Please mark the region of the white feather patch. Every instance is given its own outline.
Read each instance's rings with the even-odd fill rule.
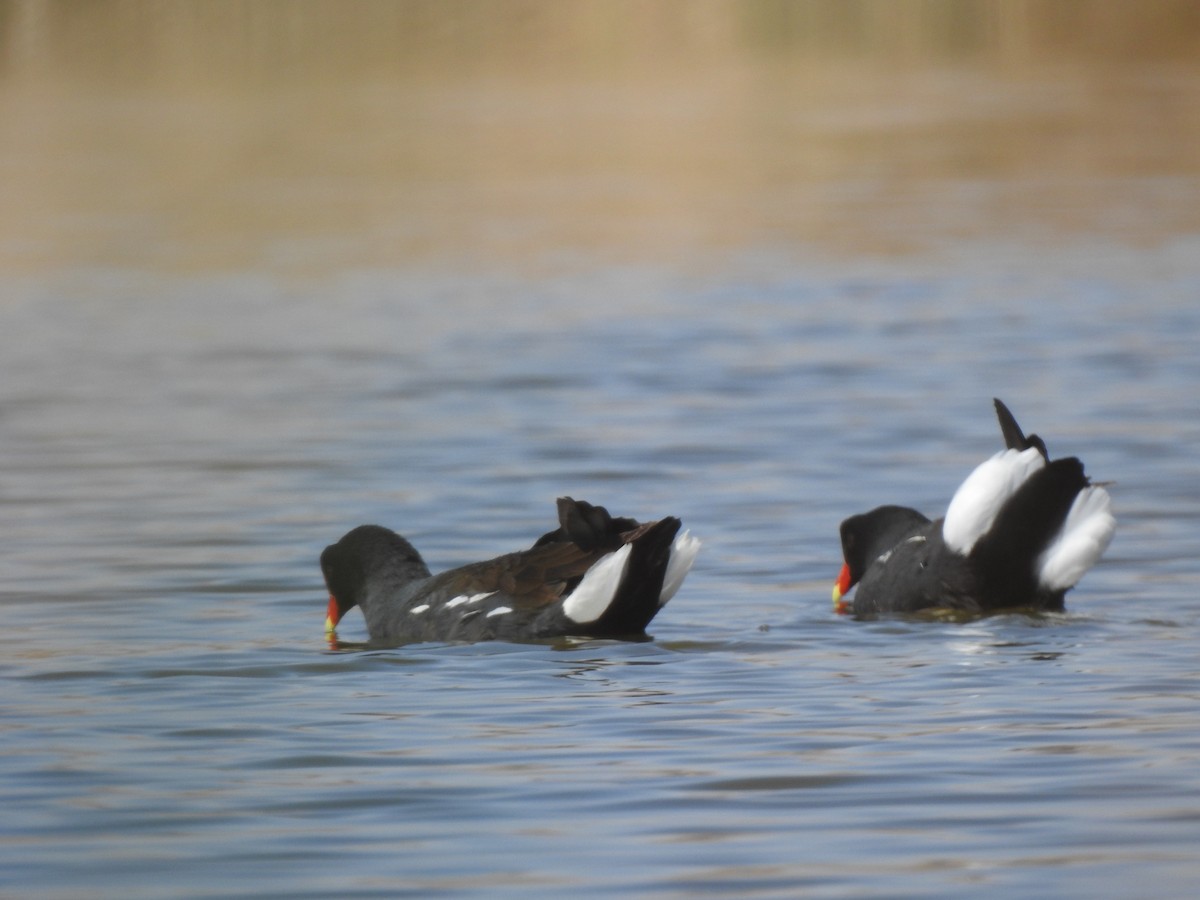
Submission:
[[[414,615],[422,613],[426,611],[430,608],[429,604],[423,604],[413,607],[409,610],[410,614],[414,614]]]
[[[494,591],[485,593],[479,593],[471,595],[460,595],[452,599],[445,604],[446,608],[454,608],[460,605],[476,603],[491,596],[497,592]]]
[[[677,536],[673,544],[664,576],[663,586],[659,596],[659,608],[663,607],[674,596],[692,567],[701,546],[701,541],[691,535],[690,531]]]
[[[1030,476],[1043,467],[1044,459],[1035,447],[1022,451],[1011,449],[1002,451],[981,464],[971,473],[954,494],[946,513],[942,528],[944,540],[948,547],[963,555],[969,554],[976,543],[991,527],[1000,509]]]
[[[1111,511],[1111,501],[1107,491],[1098,486],[1089,486],[1077,495],[1058,535],[1040,557],[1038,563],[1038,579],[1041,586],[1050,590],[1065,590],[1073,587],[1100,558],[1108,546],[1115,532],[1116,521]]]
[[[628,543],[619,549],[602,557],[590,567],[577,587],[565,600],[563,606],[563,613],[573,621],[581,624],[593,622],[603,614],[613,600],[625,573],[632,545]]]
[[[500,606],[489,611],[485,616],[488,618],[506,614],[512,612],[512,608],[504,606]]]

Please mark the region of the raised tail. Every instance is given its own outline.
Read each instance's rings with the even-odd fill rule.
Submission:
[[[1003,402],[996,400],[996,411],[1008,449],[979,465],[955,493],[943,524],[943,536],[950,548],[971,558],[989,592],[984,604],[991,607],[1033,605],[1046,609],[1061,609],[1063,596],[1099,560],[1116,531],[1108,491],[1090,483],[1081,461],[1073,456],[1049,461],[1041,438],[1024,434]]]
[[[641,634],[657,613],[677,591],[691,568],[701,543],[687,532],[680,534],[681,521],[673,516],[654,522],[639,524],[635,520],[610,517],[605,508],[562,497],[559,502],[560,528],[544,536],[538,543],[567,540],[590,551],[606,551],[570,590],[563,603],[562,613],[573,622],[585,626],[588,633],[597,636],[625,636]]]
[[[618,550],[606,555],[590,568],[578,586],[564,602],[563,611],[571,620],[587,626],[588,633],[599,636],[616,636],[641,634],[661,607],[660,598],[663,593],[675,538],[681,526],[680,519],[668,517],[640,529],[633,539]]]

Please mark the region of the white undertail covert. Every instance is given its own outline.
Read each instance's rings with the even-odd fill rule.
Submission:
[[[610,605],[625,574],[632,545],[627,543],[619,549],[602,557],[588,569],[578,586],[566,599],[563,606],[563,613],[576,623],[585,624],[597,620]]]
[[[1011,449],[1001,451],[975,468],[954,494],[946,513],[942,527],[943,539],[949,548],[963,555],[968,555],[978,540],[989,531],[999,511],[1028,478],[1044,466],[1045,461],[1038,449],[1032,447],[1022,451]]]
[[[1082,577],[1102,556],[1115,533],[1116,521],[1111,509],[1111,502],[1108,492],[1102,487],[1094,485],[1086,488],[1077,495],[1060,531],[1038,559],[1038,579],[1041,586],[1050,590],[1066,590],[1074,586]]]
[[[690,531],[686,531],[674,539],[659,598],[659,607],[664,606],[674,596],[692,567],[701,546],[701,541],[691,535]]]

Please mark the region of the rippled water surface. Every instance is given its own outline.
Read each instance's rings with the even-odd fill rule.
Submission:
[[[1174,142],[1048,170],[982,162],[971,152],[977,128],[920,126],[930,154],[958,172],[894,179],[885,145],[856,174],[796,172],[777,165],[797,135],[762,133],[761,180],[733,177],[748,171],[747,143],[681,151],[714,98],[706,81],[692,107],[665,107],[684,133],[676,150],[696,185],[638,144],[602,178],[577,158],[519,158],[493,181],[439,170],[391,188],[378,172],[368,182],[388,194],[360,222],[372,250],[351,252],[354,217],[312,232],[280,210],[311,212],[317,197],[365,189],[337,164],[276,181],[231,170],[279,217],[258,234],[254,261],[217,244],[204,210],[110,193],[54,197],[21,236],[6,212],[0,301],[0,894],[46,896],[1190,896],[1200,888],[1200,243],[1196,162]],[[316,557],[325,545],[362,522],[387,524],[408,535],[436,570],[522,547],[550,526],[563,493],[631,516],[679,515],[705,548],[680,592],[639,643],[370,647],[356,612],[337,649],[322,634],[325,602]],[[1110,481],[1120,529],[1105,559],[1068,598],[1069,613],[1038,619],[858,622],[831,614],[838,521],[883,501],[939,513],[971,466],[1000,446],[990,398],[1000,395],[1055,454],[1079,454],[1097,479]],[[891,104],[852,96],[820,128],[851,143],[866,125],[894,138],[902,161],[926,104],[943,99],[941,75]],[[437,108],[567,140],[551,123],[571,105],[553,91],[546,122],[524,102],[547,97],[527,84],[461,88]],[[1200,96],[1194,69],[1109,79],[1116,117],[1150,90],[1161,116]],[[1062,99],[1063,82],[1043,82],[978,115],[999,133],[1035,94],[1053,113],[1030,132],[1052,147],[1087,138],[1100,116],[1041,134]],[[92,144],[37,153],[36,134],[5,139],[9,174],[61,166],[78,174],[100,157]],[[144,137],[170,113],[110,94],[99,114]],[[5,81],[4,103],[31,104],[41,79]],[[833,233],[782,213],[820,199]],[[70,129],[71,114],[51,104],[42,135]],[[250,147],[260,120],[239,108],[235,127]],[[860,233],[846,230],[878,200],[880,211]],[[747,225],[731,209],[769,211]]]

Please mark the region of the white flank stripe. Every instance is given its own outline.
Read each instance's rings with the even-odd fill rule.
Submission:
[[[471,595],[460,595],[452,599],[445,604],[446,608],[455,608],[461,605],[468,604],[473,604],[492,596],[497,592],[495,591],[483,593],[478,593]]]
[[[592,622],[599,618],[611,603],[624,576],[632,544],[626,544],[619,549],[600,558],[585,574],[579,585],[564,601],[563,612],[569,618],[579,624]]]
[[[500,606],[489,611],[485,616],[488,618],[506,614],[512,612],[512,608],[504,606]]]
[[[891,548],[883,553],[876,559],[876,563],[881,565],[886,564],[897,548]],[[927,538],[925,535],[915,535],[901,542],[905,544],[922,543],[926,542]]]
[[[424,604],[416,606],[410,609],[409,612],[414,615],[422,613],[426,611],[430,608],[429,604]]]
[[[1089,486],[1077,495],[1058,535],[1040,557],[1038,563],[1038,578],[1041,585],[1050,590],[1065,590],[1073,587],[1100,558],[1109,544],[1115,532],[1116,521],[1111,511],[1111,501],[1107,491],[1097,486]]]
[[[1044,459],[1035,447],[1023,451],[1009,450],[1002,451],[979,465],[967,478],[955,493],[947,510],[942,528],[945,543],[953,550],[964,555],[969,554],[974,545],[991,527],[999,510],[1030,476],[1044,466]]]
[[[677,591],[692,567],[701,546],[701,541],[691,535],[689,530],[675,538],[664,577],[663,585],[659,598],[659,607],[665,606]]]

